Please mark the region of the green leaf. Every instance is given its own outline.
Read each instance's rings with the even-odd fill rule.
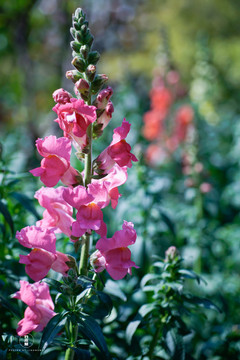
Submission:
[[[73,347],[75,348],[72,348],[74,351],[76,355],[76,357],[74,358],[81,360],[91,360],[91,356],[89,351],[84,349],[80,349]]]
[[[33,204],[33,201],[25,195],[17,192],[13,192],[9,194],[11,196],[16,200],[27,210],[35,216],[37,220],[40,220],[41,217],[40,216],[37,212]]]
[[[109,279],[106,283],[105,286],[104,291],[109,294],[119,298],[124,301],[128,300],[127,299],[126,295],[123,292],[119,287],[117,283]]]
[[[202,278],[194,272],[190,270],[185,269],[181,269],[177,272],[180,274],[185,278],[188,278],[196,280],[198,283],[199,285],[201,281],[205,283],[206,284],[208,283]]]
[[[58,291],[61,292],[61,286],[64,284],[54,279],[48,278],[44,278],[43,281],[44,282],[51,286],[52,288],[53,289]]]
[[[109,316],[112,310],[113,306],[112,300],[110,296],[109,295],[104,293],[105,292],[98,291],[97,294],[98,297],[102,304],[102,306],[106,309],[107,315],[105,316]]]
[[[178,334],[176,329],[171,329],[166,335],[166,342],[169,352],[171,356],[171,360],[185,360],[185,349],[183,340],[182,336],[181,336]]]
[[[189,295],[184,297],[184,300],[191,304],[198,305],[207,309],[211,309],[220,312],[218,313],[222,313],[222,310],[218,307],[211,301],[205,298],[202,298],[194,296]]]
[[[129,344],[130,344],[133,336],[138,327],[141,322],[143,318],[155,309],[155,304],[145,304],[141,306],[134,320],[129,323],[126,330],[126,339],[128,343]]]
[[[92,340],[102,353],[105,354],[106,358],[107,359],[111,358],[110,357],[105,339],[104,338],[101,328],[97,322],[93,318],[86,314],[77,314],[77,319],[79,327],[79,331],[89,339]]]
[[[11,230],[12,234],[14,234],[14,225],[13,220],[10,213],[9,212],[7,206],[3,203],[4,202],[0,200],[0,211],[4,217],[9,226]]]
[[[11,304],[10,301],[1,295],[0,296],[0,304],[6,308],[11,312],[16,315],[20,318],[21,318],[21,314],[18,309],[18,308]]]
[[[147,282],[151,280],[155,280],[160,278],[160,276],[156,274],[148,274],[144,276],[141,281],[140,286],[143,288],[146,284]]]
[[[62,329],[65,325],[67,318],[67,316],[65,316],[69,313],[65,311],[63,313],[55,315],[48,323],[43,332],[40,344],[40,348],[43,353],[47,347],[51,344],[55,337]]]

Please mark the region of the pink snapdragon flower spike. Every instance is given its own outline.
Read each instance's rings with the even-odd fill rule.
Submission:
[[[95,106],[90,106],[86,104],[82,99],[71,98],[70,101],[64,104],[59,103],[52,108],[57,113],[58,117],[55,121],[59,124],[60,128],[64,131],[64,136],[67,137],[73,141],[73,145],[75,146],[77,150],[82,150],[87,144],[87,137],[86,133],[88,126],[96,120],[96,110]]]
[[[64,137],[60,138],[56,138],[56,136],[49,136],[43,139],[38,139],[36,142],[37,149],[40,155],[44,157],[41,162],[41,167],[29,171],[35,176],[40,176],[41,181],[47,186],[51,187],[55,186],[60,179],[66,185],[73,185],[77,183],[75,178],[79,175],[77,171],[70,166],[71,146],[71,141]]]
[[[96,248],[99,250],[93,254],[91,258],[91,262],[96,272],[100,272],[105,268],[109,274],[114,280],[118,280],[123,278],[127,273],[131,274],[131,267],[139,268],[131,259],[131,252],[128,248],[128,246],[134,244],[136,240],[136,232],[132,223],[130,222],[124,221],[122,228],[122,230],[116,231],[112,238],[103,237],[97,241]]]
[[[36,225],[40,227],[53,230],[57,233],[61,232],[69,236],[71,235],[71,227],[74,220],[72,217],[73,211],[72,206],[67,203],[63,198],[63,191],[67,188],[61,186],[57,188],[48,188],[42,187],[36,192],[34,197],[38,200],[40,205],[46,209],[43,214],[43,219],[37,222]]]
[[[99,169],[103,171],[106,175],[116,163],[121,167],[126,166],[130,168],[132,167],[132,161],[139,161],[131,152],[131,146],[127,143],[125,139],[130,131],[130,123],[124,119],[121,126],[114,130],[113,139],[110,145],[97,157],[96,161],[99,165]]]
[[[24,228],[19,232],[17,232],[16,237],[20,243],[22,245],[28,248],[34,248],[28,255],[20,255],[20,260],[19,262],[26,265],[25,269],[27,274],[35,281],[39,281],[45,277],[52,268],[55,271],[59,272],[63,275],[66,276],[69,269],[68,265],[65,263],[70,260],[67,255],[61,253],[56,251],[56,237],[53,231],[48,229],[44,229],[40,227],[31,226]]]
[[[43,282],[37,282],[33,284],[30,284],[26,281],[20,281],[20,291],[16,292],[13,296],[13,298],[19,299],[28,305],[26,309],[24,314],[24,318],[18,323],[17,333],[20,337],[28,334],[32,331],[39,332],[43,330],[51,318],[57,314],[54,311],[54,305],[50,295],[49,288],[47,284]]]

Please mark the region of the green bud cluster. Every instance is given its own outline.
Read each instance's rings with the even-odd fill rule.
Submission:
[[[81,8],[78,8],[73,15],[72,26],[70,30],[73,40],[70,44],[73,52],[72,53],[73,57],[72,64],[77,70],[71,70],[67,72],[66,77],[76,83],[80,78],[84,78],[91,86],[90,90],[93,95],[97,94],[108,79],[106,75],[102,74],[96,74],[96,65],[100,58],[100,54],[96,51],[92,51],[92,46],[94,38],[90,31],[86,17]]]

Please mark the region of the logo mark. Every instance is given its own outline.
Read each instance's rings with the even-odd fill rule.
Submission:
[[[26,348],[30,348],[33,344],[33,336],[29,335],[26,335],[22,337],[19,337],[19,343],[22,347]]]

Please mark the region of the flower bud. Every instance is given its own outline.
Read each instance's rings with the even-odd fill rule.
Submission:
[[[96,74],[94,81],[92,83],[92,92],[93,94],[97,94],[98,92],[104,84],[108,81],[108,77],[104,74],[98,74],[97,76]]]
[[[78,70],[81,72],[84,72],[86,67],[86,64],[84,60],[79,56],[75,56],[71,63],[73,64],[71,65],[74,65],[77,69]]]
[[[99,52],[95,51],[93,51],[89,53],[88,58],[89,63],[96,65],[100,58],[100,56]]]
[[[67,79],[71,79],[74,83],[78,81],[81,77],[82,79],[82,75],[79,71],[75,70],[71,70],[66,72],[66,77]]]
[[[84,59],[86,60],[88,58],[89,48],[87,45],[82,45],[80,49],[80,52]]]
[[[72,27],[70,28],[70,32],[73,38],[75,39],[76,30]]]
[[[86,75],[88,80],[91,82],[93,81],[96,73],[96,66],[91,64],[91,65],[88,66],[86,70]]]
[[[77,8],[74,14],[75,17],[79,20],[81,19],[79,18],[84,18],[85,17],[83,12],[82,8]]]
[[[72,97],[72,95],[63,89],[61,88],[56,90],[55,90],[52,96],[53,96],[54,101],[57,103],[61,104],[65,104],[69,102]]]
[[[75,92],[77,96],[78,94],[78,92],[83,95],[86,96],[88,96],[89,92],[89,85],[87,81],[83,79],[81,79],[77,81],[75,85]]]
[[[79,53],[81,45],[76,41],[71,41],[70,44],[71,47],[74,52]]]
[[[96,250],[90,257],[90,263],[91,265],[97,273],[102,272],[106,267],[106,260],[99,250]]]
[[[83,44],[84,42],[84,35],[80,32],[82,31],[77,31],[75,35],[77,40],[80,44]]]
[[[111,97],[113,93],[113,91],[111,87],[107,87],[106,89],[100,90],[102,91],[98,94],[96,102],[96,107],[99,109],[105,109],[107,105],[109,100]]]
[[[174,246],[170,246],[172,247],[169,247],[165,253],[165,260],[163,261],[168,262],[173,262],[177,258],[179,257],[179,253],[176,247]]]

